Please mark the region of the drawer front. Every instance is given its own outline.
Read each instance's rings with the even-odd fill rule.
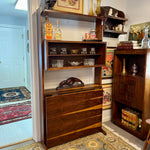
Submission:
[[[62,95],[47,97],[46,98],[46,136],[47,142],[53,140],[51,139],[56,139],[70,134],[71,135],[76,132],[79,132],[80,135],[80,131],[92,130],[93,126],[99,124],[96,128],[100,128],[101,127],[102,115],[102,100],[103,98],[102,93],[103,95],[102,90],[95,90],[91,91],[87,91]],[[89,128],[92,127],[91,129]]]
[[[91,91],[86,91],[75,93],[61,95],[55,96],[46,97],[46,115],[49,117],[51,117],[66,113],[70,113],[71,112],[76,111],[87,108],[96,106],[100,104],[102,104],[102,99],[103,95],[102,90],[95,90]]]

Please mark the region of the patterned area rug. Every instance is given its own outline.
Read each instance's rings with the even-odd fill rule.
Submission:
[[[103,128],[107,134],[106,136],[100,132],[95,134],[90,135],[86,137],[75,140],[62,145],[51,148],[48,150],[136,150],[136,149],[117,136],[110,131],[104,127]]]
[[[110,131],[104,127],[103,128],[107,134],[106,136],[101,133],[98,133],[85,137],[69,142],[65,144],[54,147],[49,149],[50,150],[138,150],[136,149],[127,143],[119,137],[114,134]],[[25,146],[20,148],[14,149],[12,150],[44,150],[43,146],[41,144],[37,143],[33,143],[33,144]]]
[[[9,102],[20,101],[24,100],[31,99],[31,93],[24,87],[16,87],[14,88],[10,88],[0,89],[0,103],[5,103]]]
[[[27,102],[13,104],[5,106],[0,106],[0,125],[1,125],[17,121],[25,119],[31,118],[31,101],[25,101]]]
[[[34,143],[26,146],[13,149],[10,150],[45,150],[45,149],[41,143]]]

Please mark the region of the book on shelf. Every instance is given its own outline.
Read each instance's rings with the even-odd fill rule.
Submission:
[[[133,42],[129,41],[121,41],[121,42],[117,44],[117,48],[118,50],[127,49],[133,49]]]
[[[122,112],[121,116],[122,118],[121,119],[121,123],[128,127],[134,129],[132,130],[136,130],[139,125],[139,113],[135,111],[131,110],[133,109],[126,108],[124,109],[122,109],[121,112]]]

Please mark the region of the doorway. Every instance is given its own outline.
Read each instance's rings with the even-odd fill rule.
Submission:
[[[28,34],[28,14],[27,12],[22,15],[17,15],[18,12],[11,14],[5,13],[3,8],[3,16],[0,16],[0,148],[24,141],[32,139],[33,135],[32,131],[31,104],[31,89],[30,68],[30,54]],[[0,6],[5,7],[5,3],[9,4],[10,0],[6,0],[6,1],[0,2]],[[12,0],[10,4],[12,6]]]

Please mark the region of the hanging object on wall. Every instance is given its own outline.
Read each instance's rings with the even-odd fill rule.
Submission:
[[[101,11],[101,0],[97,0],[97,4],[95,13],[97,14],[95,15],[99,15]]]
[[[93,7],[93,0],[90,0],[90,8],[88,16],[89,15],[94,16]]]
[[[53,9],[54,4],[55,6],[56,0],[45,0],[45,3],[46,9]]]

